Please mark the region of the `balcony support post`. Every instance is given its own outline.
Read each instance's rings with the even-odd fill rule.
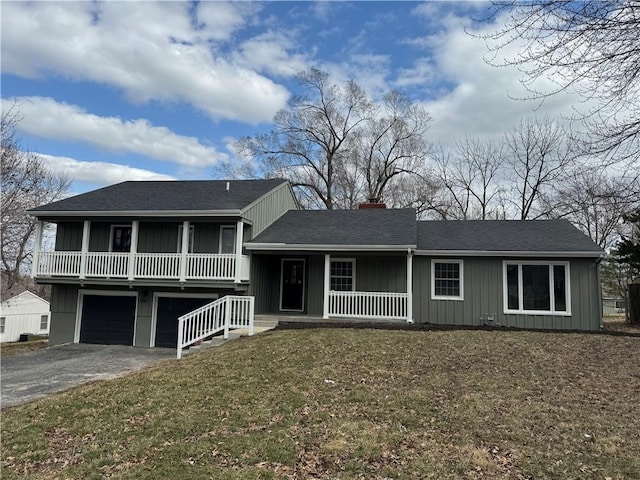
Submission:
[[[128,267],[128,279],[130,282],[133,281],[135,274],[135,257],[137,253],[137,249],[139,228],[139,220],[133,220],[132,223],[131,244],[130,247]]]
[[[329,298],[330,280],[331,258],[330,254],[325,254],[324,269],[324,277],[323,300],[323,319],[329,319]]]
[[[186,281],[187,265],[187,256],[189,249],[189,239],[190,223],[187,219],[183,222],[182,235],[181,253],[180,262],[180,282],[183,283]]]
[[[407,323],[414,323],[413,314],[413,304],[412,306],[413,298],[413,253],[409,247],[407,254],[407,280],[406,278],[407,286],[407,305],[406,309],[407,317]]]
[[[241,282],[242,264],[242,258],[243,236],[244,224],[242,219],[237,221],[236,233],[235,256],[235,264],[234,283],[238,284]]]
[[[43,221],[37,220],[35,224],[35,241],[32,262],[31,277],[35,278],[38,273],[39,269],[39,261],[40,253],[42,248],[43,226]]]
[[[85,220],[83,224],[83,229],[81,249],[80,272],[79,279],[86,279],[86,268],[87,256],[89,249],[90,231],[91,225],[91,221]]]

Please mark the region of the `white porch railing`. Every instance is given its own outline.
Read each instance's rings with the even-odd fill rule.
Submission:
[[[180,359],[184,348],[222,331],[224,338],[228,338],[229,329],[247,328],[249,336],[253,335],[254,311],[254,296],[231,296],[227,295],[178,318],[177,358]]]
[[[35,266],[35,276],[49,276],[107,278],[115,278],[180,280],[183,257],[178,253],[144,253],[86,252],[83,259],[83,253],[78,251],[40,252]],[[236,254],[187,254],[184,259],[186,265],[184,280],[205,280],[232,281],[236,280],[236,270],[239,269],[241,281],[249,280],[249,256],[242,255],[239,263]]]
[[[408,295],[404,293],[380,292],[336,291],[331,290],[329,293],[329,305],[328,316],[333,317],[364,318],[385,319],[407,319],[408,315],[407,310],[407,303]]]

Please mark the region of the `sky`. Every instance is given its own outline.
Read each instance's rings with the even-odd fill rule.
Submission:
[[[466,32],[492,32],[504,19],[481,23],[490,5],[483,1],[465,2],[225,2],[113,1],[103,2],[1,1],[1,92],[3,112],[16,102],[21,116],[18,131],[23,147],[40,155],[51,170],[64,173],[72,179],[72,193],[80,193],[126,180],[215,179],[221,162],[235,162],[233,144],[237,138],[270,131],[272,118],[298,90],[294,75],[315,66],[329,73],[335,82],[355,80],[376,99],[396,88],[426,108],[433,119],[426,140],[447,145],[464,136],[497,137],[526,117],[534,115],[558,118],[570,114],[575,98],[569,93],[553,96],[543,103],[520,100],[527,95],[520,82],[522,75],[516,68],[497,68],[486,63],[492,55],[484,41]],[[500,54],[515,53],[516,45]]]

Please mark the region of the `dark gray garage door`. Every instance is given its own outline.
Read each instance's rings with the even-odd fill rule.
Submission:
[[[129,296],[83,295],[80,339],[81,343],[124,345],[133,345],[136,303],[136,297]]]
[[[213,298],[196,298],[174,297],[159,297],[157,306],[156,329],[155,346],[160,347],[176,347],[177,343],[178,321],[179,317],[213,301]]]

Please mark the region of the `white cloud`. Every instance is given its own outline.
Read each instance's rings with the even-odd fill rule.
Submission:
[[[219,161],[227,159],[227,154],[218,151],[212,147],[202,145],[197,138],[177,135],[164,126],[154,126],[144,119],[124,120],[117,117],[101,117],[84,111],[81,107],[57,102],[51,98],[39,97],[19,97],[14,99],[2,100],[3,109],[8,107],[15,100],[19,107],[22,119],[18,125],[19,130],[32,135],[62,141],[80,141],[109,151],[139,154],[152,159],[175,163],[183,167],[194,169],[215,165]]]
[[[301,54],[291,54],[288,52],[294,48],[294,42],[284,34],[271,31],[250,39],[242,43],[238,57],[238,61],[260,71],[265,71],[278,76],[290,77],[308,68],[306,56]]]
[[[189,103],[215,119],[223,118],[255,123],[270,120],[276,111],[284,106],[289,96],[286,89],[249,68],[237,64],[225,57],[218,42],[229,39],[258,8],[242,3],[200,2],[194,26],[192,22],[191,2],[4,2],[2,8],[2,71],[26,78],[38,78],[52,72],[75,80],[87,80],[115,86],[123,90],[131,101],[143,103],[153,100]]]
[[[163,180],[173,180],[174,177],[124,165],[104,162],[85,161],[81,161],[66,157],[37,154],[50,171],[66,175],[75,182],[81,182],[91,184],[99,187],[124,181]]]

